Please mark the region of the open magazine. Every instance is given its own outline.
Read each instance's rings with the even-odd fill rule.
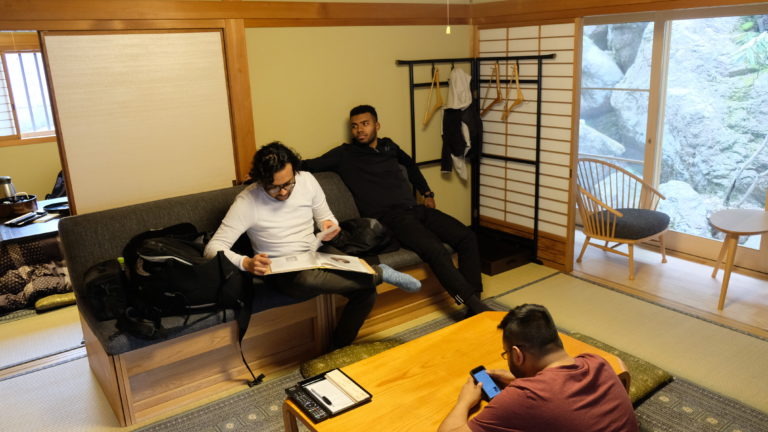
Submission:
[[[340,255],[317,252],[307,252],[299,254],[275,258],[271,258],[270,272],[266,274],[282,273],[317,268],[321,268],[359,272],[372,274],[374,272],[369,265],[359,258],[346,255]]]

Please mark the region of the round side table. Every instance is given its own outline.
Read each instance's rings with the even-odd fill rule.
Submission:
[[[751,235],[762,234],[768,232],[768,211],[752,209],[725,209],[712,214],[709,218],[709,222],[713,227],[727,234],[720,251],[711,276],[715,278],[719,267],[725,255],[724,274],[718,305],[718,311],[723,309],[730,276],[734,261],[739,236],[744,235]]]

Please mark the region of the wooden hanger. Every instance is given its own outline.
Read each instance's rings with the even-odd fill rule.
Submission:
[[[426,126],[429,122],[434,114],[443,106],[444,102],[441,95],[440,86],[439,68],[435,68],[430,89],[430,91],[427,103],[428,108],[425,114],[423,121],[423,125]],[[430,107],[430,103],[432,99],[432,95],[434,90],[436,90],[435,104]]]
[[[501,88],[500,83],[500,77],[499,64],[497,61],[494,66],[492,74],[495,76],[496,84],[496,98],[490,102],[487,106],[482,109],[480,114],[482,118],[492,107],[503,100]],[[489,85],[483,98],[487,99],[492,86]]]
[[[507,103],[502,114],[502,120],[506,120],[510,113],[513,108],[523,103],[525,99],[519,83],[519,64],[513,65],[513,70],[515,82],[516,92],[516,99],[510,102],[509,99],[510,85],[511,79],[508,81],[506,91],[506,99]]]

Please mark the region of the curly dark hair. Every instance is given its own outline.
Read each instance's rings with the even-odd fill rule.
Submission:
[[[253,181],[263,186],[267,186],[273,183],[275,173],[285,168],[286,164],[291,164],[294,173],[298,170],[301,164],[301,159],[299,154],[278,141],[275,141],[261,147],[255,154],[253,158],[252,165],[249,175]]]

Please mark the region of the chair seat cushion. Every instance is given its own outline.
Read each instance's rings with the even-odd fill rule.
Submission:
[[[650,237],[663,231],[669,226],[670,219],[667,214],[657,211],[645,209],[619,208],[616,210],[623,214],[623,217],[617,218],[614,238],[634,240]],[[606,217],[612,218],[616,217],[607,211],[602,211],[597,215],[600,220]]]

